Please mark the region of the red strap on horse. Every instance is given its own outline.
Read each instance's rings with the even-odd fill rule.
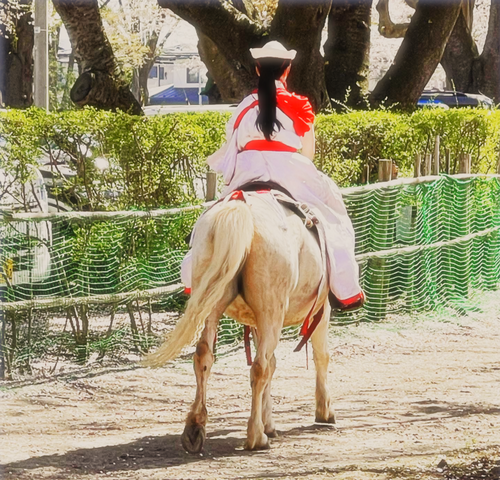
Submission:
[[[307,342],[313,333],[323,316],[324,308],[323,305],[315,315],[314,315],[312,323],[309,326],[309,320],[310,316],[307,317],[301,330],[303,337],[293,352],[299,352]]]

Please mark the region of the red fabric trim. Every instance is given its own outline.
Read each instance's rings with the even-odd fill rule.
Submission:
[[[236,130],[239,126],[243,118],[247,112],[256,106],[258,106],[258,100],[255,100],[255,101],[241,111],[236,120],[233,127],[233,131]]]
[[[275,141],[269,141],[265,139],[260,140],[253,140],[249,142],[243,147],[242,151],[254,150],[261,151],[278,151],[293,152],[297,152],[296,148],[289,146],[281,142]]]
[[[233,191],[230,197],[230,200],[240,200],[245,201],[244,195],[242,191],[240,190],[235,190],[237,191]]]
[[[342,300],[337,298],[338,301],[341,305],[341,309],[345,308],[349,308],[351,305],[355,305],[357,303],[365,300],[365,297],[363,292],[361,291],[360,293],[354,296],[347,299]]]

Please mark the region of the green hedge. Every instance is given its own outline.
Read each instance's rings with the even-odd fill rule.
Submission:
[[[457,173],[458,166],[457,161],[460,154],[467,153],[472,155],[472,173],[495,173],[500,149],[500,111],[480,109],[423,109],[410,114],[394,113],[387,111],[356,112],[344,114],[319,115],[316,120],[317,154],[316,163],[341,186],[350,186],[359,184],[361,180],[361,173],[365,164],[369,164],[372,170],[376,167],[378,158],[394,159],[399,168],[402,176],[412,176],[415,154],[433,153],[436,135],[440,135],[440,158],[445,159],[445,149],[449,149],[451,162],[451,173]]]
[[[139,117],[87,108],[82,110],[48,114],[41,110],[31,109],[24,111],[12,110],[0,113],[0,136],[5,139],[4,145],[0,144],[0,168],[6,169],[16,177],[26,180],[31,170],[25,165],[50,161],[56,163],[65,160],[77,174],[74,178],[63,178],[58,172],[58,167],[54,165],[53,170],[59,181],[54,193],[81,210],[115,210],[135,208],[158,208],[195,202],[207,169],[205,159],[223,143],[224,127],[229,115],[216,112],[200,114],[177,114],[152,117]],[[94,160],[99,157],[105,157],[109,163],[109,168],[102,170],[96,168]]]
[[[87,108],[83,110],[47,114],[39,109],[3,111],[0,116],[0,166],[25,181],[31,174],[27,164],[35,164],[42,155],[56,162],[65,159],[77,173],[76,177],[60,182],[54,193],[83,210],[113,210],[135,208],[155,208],[191,203],[199,199],[206,170],[205,159],[224,142],[224,126],[230,114],[216,112],[175,114],[150,117],[137,117]],[[432,153],[436,134],[441,137],[441,157],[449,148],[453,174],[457,166],[456,160],[461,153],[472,154],[472,172],[495,173],[500,147],[500,112],[496,110],[470,109],[423,109],[408,115],[387,111],[356,112],[341,114],[318,115],[316,122],[317,151],[316,164],[342,187],[360,184],[363,167],[367,163],[375,167],[378,158],[392,158],[399,167],[402,175],[412,176],[415,153]],[[98,157],[105,157],[109,162],[109,169],[98,170],[93,161]]]

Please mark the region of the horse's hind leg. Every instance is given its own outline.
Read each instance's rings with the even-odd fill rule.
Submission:
[[[193,360],[197,384],[196,396],[186,420],[186,425],[181,440],[183,447],[190,453],[198,453],[202,450],[206,436],[205,429],[208,416],[206,406],[206,397],[207,383],[214,360],[214,345],[218,322],[226,307],[228,302],[224,298],[209,316],[206,321],[204,329],[198,342]]]
[[[202,450],[205,439],[205,428],[208,416],[206,406],[206,392],[208,379],[214,359],[213,351],[218,318],[214,321],[209,317],[204,330],[196,348],[196,352],[193,359],[194,367],[197,383],[197,387],[196,396],[186,420],[186,425],[181,440],[183,447],[190,453],[198,453]]]
[[[272,378],[274,374],[276,367],[276,360],[274,352],[270,360],[270,368],[271,366],[270,378],[265,389],[263,394],[262,407],[262,419],[264,426],[264,432],[268,438],[275,438],[278,436],[275,427],[274,421],[272,415],[272,409],[271,386]],[[258,350],[258,339],[257,334],[255,328],[252,328],[252,335],[256,349]]]
[[[315,421],[321,423],[335,423],[335,414],[333,409],[330,404],[330,396],[328,391],[327,376],[329,360],[328,341],[328,324],[331,310],[327,301],[322,319],[312,335],[311,339],[314,355],[314,359],[316,370],[316,408]]]
[[[269,361],[271,370],[269,380],[263,394],[262,418],[264,426],[264,432],[268,438],[275,438],[278,436],[276,430],[272,414],[271,382],[276,368],[276,359],[274,353]]]
[[[275,322],[265,328],[257,328],[259,337],[257,354],[252,366],[250,374],[252,390],[252,401],[251,416],[248,423],[247,440],[245,446],[246,450],[253,450],[269,448],[269,442],[268,437],[265,432],[264,417],[264,412],[263,408],[270,407],[270,405],[265,405],[270,399],[265,400],[264,395],[266,388],[270,387],[271,378],[275,368],[275,363],[274,352],[279,340],[282,322]],[[266,425],[266,428],[274,429],[273,425]],[[270,418],[266,413],[266,421]],[[267,318],[274,318],[270,314]]]

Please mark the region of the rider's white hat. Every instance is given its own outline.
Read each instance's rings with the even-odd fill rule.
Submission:
[[[251,48],[250,51],[251,54],[254,59],[268,58],[272,58],[292,60],[296,57],[296,50],[287,50],[280,42],[276,41],[270,41],[260,48]]]

